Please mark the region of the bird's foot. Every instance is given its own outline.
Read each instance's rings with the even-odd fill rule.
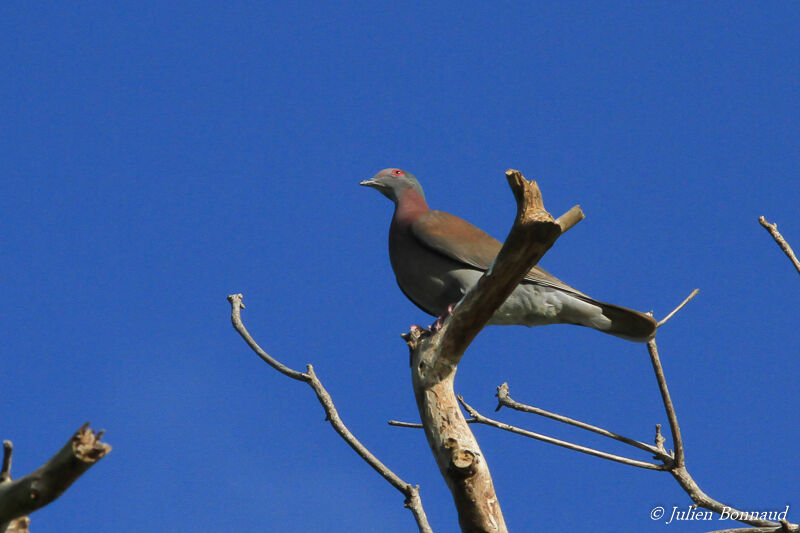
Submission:
[[[442,327],[445,321],[450,315],[454,309],[457,304],[453,303],[448,306],[445,312],[440,316],[437,319],[428,329],[434,333],[439,331]]]
[[[412,350],[416,348],[421,340],[425,337],[431,334],[429,330],[415,324],[410,326],[408,333],[401,334],[401,337],[407,342],[409,346]]]

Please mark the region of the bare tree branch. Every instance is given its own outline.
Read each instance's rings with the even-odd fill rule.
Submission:
[[[501,405],[505,405],[521,411],[533,413],[576,426],[654,453],[657,459],[661,460],[664,465],[632,464],[632,460],[615,456],[609,457],[602,452],[527,431],[483,417],[473,409],[462,402],[469,413],[480,422],[502,429],[581,452],[626,464],[657,470],[668,471],[676,480],[696,505],[722,515],[723,510],[740,517],[737,521],[762,528],[757,530],[749,528],[726,530],[727,531],[775,531],[796,532],[800,531],[800,526],[786,522],[785,524],[756,518],[749,518],[748,513],[724,504],[712,498],[703,492],[688,471],[685,465],[684,449],[676,412],[669,393],[655,340],[650,340],[648,344],[648,349],[670,425],[675,451],[673,456],[668,455],[663,448],[664,439],[661,435],[660,425],[657,425],[656,448],[593,426],[511,400],[509,396],[506,383],[498,388],[498,398]]]
[[[630,465],[655,470],[668,471],[690,497],[696,506],[721,514],[725,511],[740,518],[733,518],[738,521],[758,528],[743,528],[724,530],[726,532],[780,532],[791,533],[800,532],[800,525],[781,520],[780,523],[757,518],[751,518],[750,514],[719,502],[705,494],[691,476],[685,465],[684,447],[676,412],[670,396],[655,340],[651,340],[647,344],[649,353],[671,429],[674,449],[674,455],[668,454],[663,446],[664,438],[661,434],[661,424],[656,425],[656,446],[652,446],[591,425],[512,400],[508,393],[508,385],[505,383],[499,387],[497,395],[499,402],[497,410],[504,406],[542,416],[588,430],[652,453],[664,464],[660,465],[637,461],[599,451],[531,432],[484,417],[460,398],[462,404],[469,414],[480,423],[522,435],[584,453]],[[662,325],[693,298],[699,290],[694,290],[681,304],[658,324]]]
[[[518,171],[508,170],[505,175],[517,202],[517,217],[493,265],[464,296],[437,332],[431,333],[413,327],[405,337],[411,352],[412,380],[422,423],[430,446],[441,472],[453,495],[462,531],[489,531],[502,533],[507,531],[486,460],[461,411],[453,389],[453,383],[458,364],[466,349],[494,313],[561,234],[581,220],[583,214],[577,206],[561,217],[558,224],[544,208],[540,191],[535,182],[525,180]]]
[[[93,432],[86,422],[50,460],[33,472],[21,478],[12,481],[10,476],[11,458],[13,447],[9,441],[4,441],[4,454],[2,470],[0,476],[0,531],[6,531],[14,520],[29,514],[54,501],[78,478],[111,450],[111,446],[100,441],[103,431]],[[27,520],[18,520],[13,525],[18,532],[23,525],[27,530]]]
[[[309,382],[311,378],[307,374],[294,370],[284,365],[266,353],[255,341],[244,326],[241,319],[241,309],[245,308],[242,294],[232,294],[227,297],[232,307],[231,319],[234,328],[257,355],[274,369],[291,378],[300,381]]]
[[[699,289],[694,289],[687,298],[665,317],[657,323],[657,327],[659,328],[663,325],[694,298],[699,292]]]
[[[684,465],[679,466],[675,465],[668,470],[696,505],[712,511],[716,513],[721,514],[725,511],[741,516],[746,516],[746,512],[740,510],[724,504],[712,498],[703,492],[691,476]],[[780,524],[768,520],[744,518],[736,518],[737,521],[754,526],[770,528],[780,527]],[[797,528],[798,526],[794,524],[790,527]],[[797,529],[792,529],[789,531],[797,531]]]
[[[718,529],[714,531],[710,531],[707,533],[780,533],[783,531],[787,533],[791,533],[790,530],[786,530],[781,527],[773,528],[775,527],[738,527],[731,529]]]
[[[745,514],[741,511],[723,504],[704,493],[689,473],[685,465],[684,449],[676,412],[670,396],[661,364],[655,340],[651,340],[647,344],[648,350],[659,387],[664,405],[670,425],[673,441],[675,460],[669,467],[668,470],[696,505],[720,514],[726,509],[740,515]],[[778,527],[779,523],[758,519],[745,519],[741,518],[737,520],[753,526],[766,527]]]
[[[657,381],[669,423],[672,436],[674,451],[674,461],[668,470],[697,505],[719,513],[726,507],[731,508],[706,495],[693,479],[686,468],[683,442],[675,408],[672,402],[659,356],[655,339],[651,339],[647,344],[648,351]],[[763,520],[740,520],[744,523],[756,526],[777,526],[778,524]]]
[[[778,232],[776,223],[771,223],[767,222],[764,216],[759,217],[759,222],[771,235],[775,241],[780,247],[791,261],[800,274],[800,262],[791,247],[779,232]]]
[[[673,459],[662,450],[655,446],[629,438],[596,426],[561,415],[554,413],[529,405],[517,402],[509,396],[509,388],[507,383],[504,383],[497,388],[497,395],[499,402],[497,410],[504,406],[511,408],[518,411],[534,414],[548,418],[611,438],[647,452],[653,454],[663,461],[670,461]]]
[[[569,210],[554,221],[560,226],[562,234],[570,229],[586,217],[585,216],[579,205],[575,205]]]
[[[457,396],[460,402],[470,415],[479,423],[552,444],[583,453],[605,459],[636,467],[654,470],[666,470],[666,466],[657,464],[636,460],[590,448],[522,429],[514,426],[491,419],[482,415],[463,400],[462,396]]]
[[[659,388],[668,419],[673,440],[674,455],[675,467],[681,467],[684,465],[684,449],[676,413],[669,392],[666,381],[658,354],[655,339],[651,339],[647,344],[648,350]]]
[[[314,391],[326,414],[326,419],[351,448],[388,482],[399,491],[406,496],[405,506],[411,510],[417,523],[418,528],[421,533],[432,533],[419,494],[419,488],[404,481],[372,454],[350,431],[341,419],[330,395],[316,375],[311,364],[307,364],[307,372],[300,372],[289,368],[270,356],[259,346],[246,329],[241,319],[241,309],[245,307],[242,302],[243,294],[233,294],[228,296],[228,300],[231,304],[231,318],[233,326],[236,330],[259,357],[276,370],[293,379],[307,383]]]
[[[517,202],[517,216],[510,232],[493,265],[463,297],[438,333],[437,338],[442,344],[440,351],[442,356],[437,358],[437,365],[443,365],[437,370],[446,370],[446,366],[457,364],[468,346],[500,306],[520,283],[530,269],[536,264],[562,233],[576,224],[582,213],[577,205],[563,215],[566,230],[561,227],[544,208],[541,193],[535,181],[528,181],[517,170],[507,170],[506,177]]]
[[[421,423],[413,423],[394,420],[389,420],[388,424],[392,426],[406,428],[423,429],[424,427]],[[467,419],[466,422],[467,424],[477,423],[478,421],[474,419]]]

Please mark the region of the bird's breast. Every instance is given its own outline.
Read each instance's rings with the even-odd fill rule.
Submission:
[[[424,311],[434,316],[440,316],[446,311],[447,306],[460,300],[464,292],[480,277],[481,272],[465,269],[463,265],[438,253],[423,245],[408,231],[396,230],[390,231],[389,248],[391,264],[399,287],[412,302]]]

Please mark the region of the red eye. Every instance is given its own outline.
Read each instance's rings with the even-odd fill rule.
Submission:
[[[404,173],[400,170],[396,169],[394,170],[393,171],[393,175],[398,176],[400,176]]]

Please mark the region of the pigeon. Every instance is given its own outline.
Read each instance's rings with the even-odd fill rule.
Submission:
[[[389,231],[389,252],[391,265],[401,291],[421,310],[436,317],[445,316],[493,263],[502,246],[500,242],[472,224],[451,214],[429,209],[421,185],[411,173],[395,168],[387,168],[359,184],[376,189],[396,205]],[[598,301],[564,283],[538,266],[534,266],[503,304],[496,311],[487,324],[533,326],[564,323],[583,326],[636,342],[646,342],[655,336],[657,324],[652,316],[627,308]]]

